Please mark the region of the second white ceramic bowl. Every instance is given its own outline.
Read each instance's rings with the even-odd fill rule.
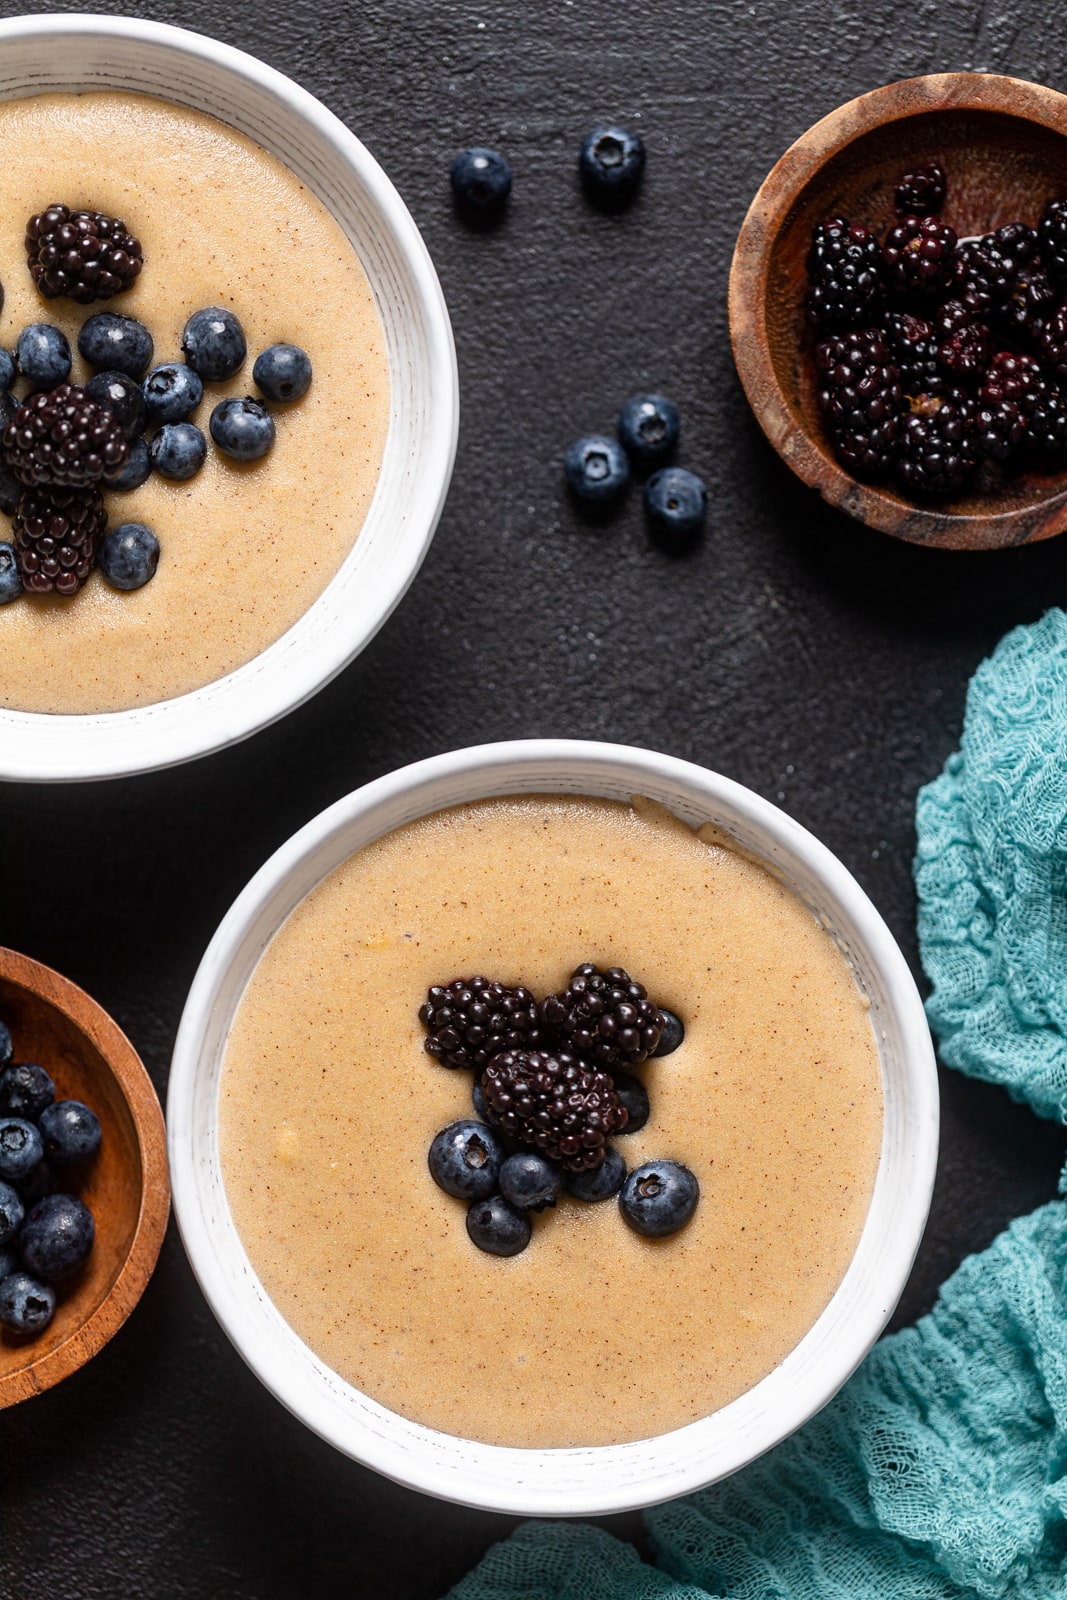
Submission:
[[[199,690],[148,707],[96,715],[53,716],[0,709],[0,780],[72,781],[122,775],[180,763],[241,740],[302,703],[341,670],[368,643],[407,590],[431,541],[450,480],[458,427],[458,375],[448,314],[432,262],[408,209],[373,157],[339,119],[293,81],[238,50],[185,30],[132,18],[63,14],[20,17],[0,23],[0,100],[54,91],[120,90],[155,95],[211,114],[253,139],[286,164],[329,209],[356,250],[369,278],[383,324],[391,378],[391,414],[378,485],[358,540],[336,576],[296,625],[250,663]]]
[[[750,790],[697,766],[642,750],[583,742],[530,741],[458,751],[400,770],[353,793],[310,822],[271,858],[235,903],[204,956],[183,1015],[171,1072],[168,1117],[174,1208],[194,1271],[224,1330],[261,1380],[296,1416],[348,1455],[409,1486],[475,1507],[535,1515],[603,1514],[651,1504],[694,1490],[739,1469],[797,1428],[835,1393],[879,1336],[904,1286],[925,1224],[936,1164],[938,1121],[937,1075],[923,1007],[901,952],[872,904],[842,864],[806,830]],[[808,903],[844,951],[869,1002],[883,1073],[885,1116],[881,1157],[869,1214],[853,1261],[832,1300],[803,1340],[770,1375],[737,1400],[696,1423],[646,1440],[616,1446],[549,1450],[501,1448],[442,1434],[391,1412],[339,1378],[301,1341],[276,1310],[254,1272],[232,1221],[218,1160],[217,1109],[220,1069],[231,1021],[265,945],[308,892],[354,852],[411,819],[457,803],[505,793],[582,793],[625,800],[638,793],[660,802],[690,824],[712,822]]]

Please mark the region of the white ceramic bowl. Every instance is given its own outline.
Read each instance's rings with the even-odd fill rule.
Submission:
[[[174,1055],[167,1108],[174,1209],[191,1263],[211,1306],[233,1343],[268,1388],[300,1419],[347,1454],[406,1485],[465,1504],[513,1513],[557,1515],[611,1513],[665,1500],[726,1476],[770,1448],[823,1406],[855,1368],[881,1332],[904,1286],[925,1224],[936,1164],[939,1101],[933,1052],[922,1006],[905,961],[875,908],[840,862],[809,833],[755,793],[699,767],[645,750],[585,742],[526,741],[453,752],[400,770],[356,791],[315,818],[273,856],[237,900],[206,952],[185,1008]],[[853,1262],[829,1305],[799,1345],[770,1375],[734,1402],[698,1422],[644,1441],[608,1447],[528,1450],[485,1445],[442,1434],[392,1413],[339,1378],[295,1334],[267,1298],[234,1228],[220,1173],[216,1114],[221,1061],[232,1018],[266,944],[304,895],[352,853],[413,818],[469,799],[526,792],[579,793],[628,800],[635,792],[661,802],[692,825],[712,821],[810,904],[843,949],[870,1004],[883,1072],[885,1116],[882,1152],[871,1207]]]
[[[392,386],[390,422],[379,480],[362,532],[337,575],[296,625],[251,662],[200,690],[154,705],[110,714],[55,716],[0,710],[0,779],[72,781],[122,775],[183,762],[243,739],[303,702],[333,677],[365,646],[398,603],[422,562],[441,512],[452,468],[458,424],[457,370],[448,313],[431,260],[410,213],[375,160],[338,118],[288,78],[240,51],[186,30],[130,18],[58,13],[0,21],[0,100],[49,91],[128,90],[154,95],[212,114],[249,136],[285,163],[326,205],[351,241],[367,272],[384,326]]]

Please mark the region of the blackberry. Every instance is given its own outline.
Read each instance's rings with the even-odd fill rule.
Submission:
[[[979,401],[990,403],[1010,401],[1019,406],[1025,416],[1029,416],[1044,395],[1048,387],[1048,382],[1038,361],[1032,356],[1001,351],[995,356],[979,390]]]
[[[858,327],[875,322],[882,300],[881,251],[876,238],[866,228],[835,216],[815,228],[807,261],[809,288],[806,304],[807,319],[814,327],[826,331]]]
[[[920,217],[942,213],[947,191],[946,174],[939,163],[931,162],[903,174],[898,183],[895,194],[895,209],[899,217],[912,216]]]
[[[899,370],[900,389],[904,395],[939,394],[950,385],[950,380],[936,357],[941,341],[932,324],[925,319],[906,313],[892,313],[886,319],[885,336],[890,358]]]
[[[944,338],[938,348],[938,361],[957,383],[977,383],[987,371],[997,350],[989,327],[983,322],[971,321]]]
[[[882,476],[891,467],[896,455],[901,394],[898,368],[890,362],[888,345],[880,330],[870,329],[822,340],[816,348],[816,367],[819,377],[818,400],[836,454],[849,471],[864,477]]]
[[[1049,383],[1030,411],[1026,441],[1031,450],[1047,460],[1063,461],[1067,456],[1067,395]]]
[[[957,253],[957,269],[954,288],[956,294],[971,311],[983,316],[1005,303],[1020,272],[1027,268],[1037,255],[1038,242],[1036,230],[1020,222],[1007,224],[977,240],[967,241],[959,246]]]
[[[479,977],[453,980],[448,986],[432,986],[418,1016],[428,1033],[424,1049],[447,1068],[468,1068],[480,1073],[492,1057],[503,1052],[536,1047],[540,1040],[536,1000],[524,987],[511,987]]]
[[[1027,430],[1027,418],[1022,408],[1017,402],[1005,399],[993,401],[980,399],[975,412],[975,423],[980,451],[985,458],[998,461],[1005,461],[1023,441]]]
[[[1018,269],[1004,301],[996,311],[997,323],[1014,338],[1025,339],[1036,337],[1044,320],[1052,310],[1056,300],[1056,295],[1043,266],[1039,261],[1033,261]]]
[[[647,991],[621,968],[611,968],[602,973],[593,963],[584,963],[575,969],[564,992],[545,997],[537,1008],[545,1031],[568,1049],[601,1067],[630,1066],[644,1061],[658,1046],[664,1023],[662,1013],[647,998]]]
[[[1050,201],[1046,206],[1039,224],[1038,232],[1041,257],[1049,278],[1054,286],[1061,289],[1067,288],[1067,197],[1061,197]]]
[[[1067,300],[1059,304],[1042,324],[1036,342],[1038,353],[1047,367],[1059,377],[1067,377]]]
[[[887,284],[899,294],[909,298],[931,299],[945,292],[952,283],[956,266],[957,233],[937,216],[906,216],[888,232],[882,251],[883,273]]]
[[[559,1161],[568,1171],[579,1172],[598,1168],[605,1160],[606,1140],[626,1127],[627,1113],[621,1105],[609,1074],[565,1051],[525,1050],[517,1049],[496,1054],[483,1073],[482,1084],[489,1121],[501,1131]]]
[[[23,484],[86,487],[100,480],[103,476],[120,470],[128,458],[129,449],[121,421],[111,409],[91,399],[82,388],[62,383],[51,391],[29,395],[3,433],[3,452],[13,472]]]
[[[25,239],[28,264],[38,291],[47,298],[63,296],[81,303],[107,299],[132,287],[145,262],[140,242],[129,233],[124,222],[101,213],[71,210],[58,202],[28,220]]]
[[[896,470],[898,480],[905,491],[915,496],[942,496],[952,494],[963,487],[976,469],[979,458],[974,402],[961,391],[951,391],[941,396],[922,396],[912,400],[902,419],[900,449]]]
[[[42,485],[26,489],[21,497],[13,521],[13,534],[19,572],[25,589],[35,593],[53,592],[65,596],[73,595],[82,585],[92,569],[107,520],[107,513],[101,496],[95,489],[77,489]]]

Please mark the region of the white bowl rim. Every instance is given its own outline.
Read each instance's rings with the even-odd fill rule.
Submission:
[[[60,37],[132,40],[168,55],[177,74],[181,57],[226,70],[300,117],[318,141],[328,146],[352,168],[404,258],[425,343],[427,384],[439,409],[419,462],[419,499],[405,527],[403,547],[386,580],[379,581],[380,603],[368,624],[354,634],[338,627],[319,640],[313,653],[295,661],[289,655],[265,694],[262,673],[257,671],[327,599],[355,556],[355,546],[330,583],[293,627],[244,666],[184,695],[124,711],[65,715],[22,712],[0,707],[0,781],[75,782],[132,775],[184,763],[240,742],[303,704],[343,670],[372,639],[403,597],[423,562],[444,506],[457,448],[459,395],[456,351],[446,303],[429,251],[405,203],[373,155],[331,110],[290,78],[244,51],[192,30],[140,18],[84,12],[21,15],[0,21],[0,47],[39,38],[46,44]],[[36,93],[56,88],[46,74]],[[226,122],[224,107],[209,113]],[[173,98],[181,101],[177,76]]]
[[[636,1508],[687,1494],[740,1468],[791,1433],[830,1400],[880,1336],[907,1280],[929,1211],[938,1147],[938,1086],[932,1044],[920,997],[901,951],[875,907],[843,864],[809,832],[754,791],[692,763],[639,748],[586,741],[540,739],[500,743],[446,753],[394,771],[354,791],[312,819],[275,852],[239,895],[209,945],[191,988],[176,1042],[166,1105],[174,1211],[194,1273],[225,1332],[262,1382],[296,1416],[343,1452],[402,1484],[447,1500],[496,1511],[542,1516],[607,1514]],[[260,1299],[269,1299],[252,1272],[226,1207],[225,1225],[245,1263],[240,1272],[222,1264],[200,1204],[199,1186],[211,1159],[193,1145],[193,1101],[203,1042],[229,965],[255,919],[305,860],[330,840],[335,851],[353,825],[403,797],[418,797],[448,779],[468,783],[467,798],[521,792],[521,782],[498,787],[501,773],[531,773],[528,791],[542,786],[548,768],[558,776],[555,791],[593,794],[599,775],[632,785],[632,793],[694,792],[759,827],[790,858],[810,869],[860,933],[884,982],[899,1026],[912,1112],[904,1169],[907,1186],[878,1242],[879,1287],[843,1328],[834,1328],[833,1361],[799,1388],[779,1378],[833,1311],[844,1284],[794,1352],[762,1382],[711,1417],[639,1444],[565,1450],[519,1450],[461,1441],[405,1420],[369,1401],[378,1421],[368,1428],[334,1415],[327,1389],[353,1391],[321,1364],[322,1405],[295,1372],[305,1347],[287,1326],[287,1348],[266,1349],[248,1329],[240,1301],[254,1279]],[[648,1449],[748,1412],[755,1416],[756,1432],[735,1459],[710,1464],[699,1449],[649,1482],[621,1471],[636,1449]],[[480,1463],[477,1485],[462,1481],[447,1447],[473,1453]],[[405,1437],[398,1443],[389,1437],[391,1423],[400,1423]],[[414,816],[454,802],[447,800],[409,811]],[[870,1218],[856,1255],[865,1248]]]

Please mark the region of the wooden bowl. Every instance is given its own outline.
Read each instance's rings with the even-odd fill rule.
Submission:
[[[864,225],[882,239],[893,221],[894,188],[902,172],[931,158],[942,162],[949,182],[944,216],[961,238],[981,234],[1015,219],[1036,225],[1048,200],[1067,192],[1067,95],[1009,77],[975,73],[928,75],[895,83],[852,100],[814,125],[778,162],[753,200],[736,245],[729,286],[729,321],[735,360],[746,394],[767,437],[786,463],[831,504],[872,526],[913,542],[955,549],[1000,548],[1045,539],[1067,528],[1067,471],[1022,471],[946,502],[922,504],[907,500],[890,487],[861,482],[847,474],[834,457],[818,411],[812,358],[815,338],[805,321],[806,258],[814,225],[837,213]]]
[[[122,1325],[142,1294],[155,1265],[167,1223],[170,1201],[164,1124],[160,1104],[140,1058],[114,1022],[87,994],[56,972],[10,950],[0,949],[0,1017],[12,1028],[16,1059],[40,1062],[56,1082],[57,1099],[76,1098],[93,1108],[102,1123],[103,1137],[99,1155],[84,1169],[71,1169],[69,1186],[93,1211],[96,1227],[95,1247],[79,1275],[57,1287],[57,1309],[44,1333],[30,1340],[0,1331],[0,1407],[12,1405],[59,1382],[90,1359]]]

